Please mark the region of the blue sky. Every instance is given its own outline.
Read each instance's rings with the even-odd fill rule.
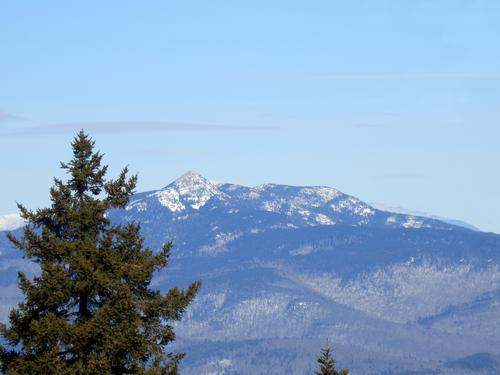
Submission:
[[[48,189],[53,175],[60,175],[57,162],[70,159],[69,143],[77,129],[84,128],[95,138],[113,172],[126,164],[140,176],[139,190],[157,189],[189,170],[195,170],[212,179],[251,185],[268,182],[302,185],[330,185],[369,202],[378,202],[465,220],[487,231],[500,232],[500,22],[500,1],[487,1],[289,1],[37,1],[4,0],[0,14],[0,155],[2,174],[0,214],[14,212],[16,200],[34,208],[48,204]]]

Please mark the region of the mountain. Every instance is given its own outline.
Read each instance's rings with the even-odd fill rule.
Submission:
[[[226,242],[247,233],[254,233],[272,229],[292,229],[325,225],[343,225],[361,227],[408,228],[430,228],[446,230],[459,229],[441,221],[413,215],[405,215],[378,210],[356,198],[329,187],[301,187],[267,184],[251,187],[225,183],[215,183],[194,172],[188,172],[164,188],[154,191],[137,194],[127,207],[125,216],[121,211],[110,213],[110,218],[119,221],[135,220],[144,224],[148,239],[155,247],[172,237],[190,242],[214,237],[213,247],[204,247],[205,251],[216,251]],[[184,238],[183,233],[187,230],[196,230],[197,236],[193,239],[191,235]],[[194,250],[193,243],[185,249]],[[205,229],[207,225],[210,229],[207,233]]]
[[[167,271],[157,274],[153,282],[161,290],[197,279],[203,279],[202,291],[182,322],[176,326],[176,347],[189,353],[182,368],[184,374],[310,374],[315,366],[315,356],[327,338],[333,343],[340,366],[351,368],[353,374],[379,375],[430,374],[474,374],[477,368],[495,369],[500,350],[500,235],[479,232],[427,217],[383,211],[330,187],[302,187],[268,184],[251,187],[211,181],[194,172],[189,172],[162,189],[136,194],[124,210],[114,210],[107,213],[113,222],[140,221],[147,245],[157,250],[165,241],[174,240],[174,253]],[[20,298],[15,286],[16,270],[21,269],[33,276],[37,269],[0,238],[0,317],[5,321],[7,309]]]

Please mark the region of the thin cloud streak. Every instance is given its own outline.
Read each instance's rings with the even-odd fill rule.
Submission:
[[[356,128],[361,129],[370,129],[379,128],[383,126],[384,125],[373,123],[359,123],[352,125]]]
[[[422,175],[417,174],[413,173],[399,172],[395,172],[393,173],[389,173],[374,175],[373,178],[379,180],[402,180],[415,179],[419,179],[423,177]]]
[[[470,74],[438,73],[431,73],[427,74],[334,74],[316,75],[312,77],[316,79],[335,80],[396,80],[407,79],[411,80],[430,79],[439,79],[443,80],[452,79],[487,80],[495,80],[500,79],[500,75],[490,75],[486,74],[484,75]]]
[[[26,121],[27,119],[23,117],[15,115],[5,112],[0,111],[0,122],[5,122],[22,121]]]
[[[205,156],[209,154],[208,150],[196,149],[158,149],[154,150],[145,150],[141,151],[142,154],[146,154],[158,156]]]
[[[277,120],[286,119],[294,119],[297,117],[293,115],[288,113],[262,113],[261,116],[265,118],[274,119],[279,119]]]
[[[154,122],[148,121],[115,121],[111,122],[92,122],[70,123],[50,124],[38,126],[20,128],[0,133],[1,136],[14,137],[30,136],[34,135],[39,136],[44,136],[74,134],[82,129],[87,132],[96,133],[144,133],[167,132],[227,132],[250,131],[257,131],[274,130],[278,129],[277,127],[263,126],[237,126],[206,124],[168,122],[160,121]]]

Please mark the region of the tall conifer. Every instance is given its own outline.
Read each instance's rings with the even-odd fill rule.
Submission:
[[[28,223],[20,240],[10,234],[9,239],[25,256],[40,265],[40,273],[32,281],[19,272],[19,286],[25,298],[10,314],[10,325],[1,325],[0,368],[7,375],[29,374],[34,375],[87,375],[118,374],[165,375],[177,374],[177,367],[184,354],[166,353],[166,346],[176,338],[170,322],[180,320],[183,313],[195,296],[200,286],[200,282],[194,282],[184,290],[174,288],[163,294],[149,287],[153,273],[166,267],[172,245],[169,241],[157,254],[144,247],[138,224],[117,225],[110,223],[105,213],[110,209],[124,209],[138,181],[135,175],[128,179],[126,167],[116,180],[105,180],[107,166],[101,166],[102,154],[94,151],[94,141],[81,131],[72,142],[73,158],[69,163],[61,163],[61,167],[68,173],[67,182],[56,179],[50,191],[51,207],[32,211],[19,204],[20,214]]]

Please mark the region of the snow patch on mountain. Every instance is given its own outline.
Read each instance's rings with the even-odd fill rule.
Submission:
[[[375,208],[382,211],[401,214],[406,215],[414,216],[438,220],[450,224],[462,227],[476,231],[480,231],[482,230],[473,225],[464,221],[435,215],[426,212],[411,210],[400,207],[396,207],[390,206],[382,203],[374,202],[369,203]]]
[[[219,193],[216,185],[196,172],[190,171],[175,181],[169,188],[177,191],[179,195],[184,201],[188,202],[193,209],[197,210],[204,206],[211,198]]]
[[[185,174],[163,189],[156,191],[148,195],[148,198],[156,198],[158,202],[172,212],[176,213],[184,211],[189,207],[195,210],[199,210],[213,197],[221,194],[216,183],[212,182],[195,172],[190,171]],[[132,202],[128,207],[129,209],[134,208],[140,210],[145,204],[140,201]]]
[[[312,203],[316,205],[317,207],[342,195],[339,191],[333,188],[327,187],[307,187],[301,189],[299,194],[301,197],[305,197],[312,198]]]
[[[14,230],[24,225],[24,220],[16,213],[12,213],[14,214],[10,214],[0,215],[0,231],[9,230]]]
[[[290,201],[290,206],[289,211],[292,212],[300,209],[307,208],[318,208],[324,205],[328,202],[338,197],[341,193],[336,190],[332,188],[318,187],[314,187],[310,188],[301,188],[296,196],[293,197]]]
[[[138,211],[146,211],[148,207],[147,203],[140,199],[138,200],[134,200],[129,203],[125,208],[128,211],[134,209],[135,209]]]
[[[376,213],[374,209],[358,199],[353,197],[348,197],[338,201],[334,203],[330,206],[333,211],[338,212],[348,211],[355,215],[366,217],[372,216]]]
[[[334,225],[335,223],[336,222],[329,217],[323,214],[318,214],[315,216],[315,220],[318,224],[323,225]]]
[[[409,216],[405,222],[401,225],[405,228],[421,228],[426,227],[424,228],[429,228],[432,227],[428,224],[425,224],[424,221],[418,218],[413,216]]]
[[[270,201],[264,201],[261,206],[263,210],[270,212],[281,212],[283,207],[286,203],[286,200],[282,198]]]
[[[173,188],[168,188],[163,190],[158,191],[150,195],[150,197],[156,197],[161,205],[167,208],[173,212],[179,212],[185,210],[185,205],[181,202],[181,198],[179,192]]]
[[[418,262],[412,259],[407,262],[394,265],[361,275],[357,278],[346,283],[340,278],[330,274],[316,275],[296,275],[291,277],[312,290],[336,302],[341,303],[383,319],[401,323],[413,322],[417,320],[441,312],[446,306],[469,302],[481,294],[500,290],[500,267],[496,264],[484,269],[476,269],[469,264],[463,264],[442,266],[426,261]],[[295,255],[302,255],[298,251]]]
[[[225,245],[232,241],[236,240],[237,238],[241,237],[242,233],[240,232],[236,232],[234,233],[217,233],[215,237],[215,243],[208,245],[203,245],[199,250],[201,254],[211,255],[215,255],[219,253],[227,251]]]
[[[315,250],[313,246],[309,245],[303,245],[299,247],[291,251],[290,250],[290,255],[294,256],[307,255],[311,253]]]

